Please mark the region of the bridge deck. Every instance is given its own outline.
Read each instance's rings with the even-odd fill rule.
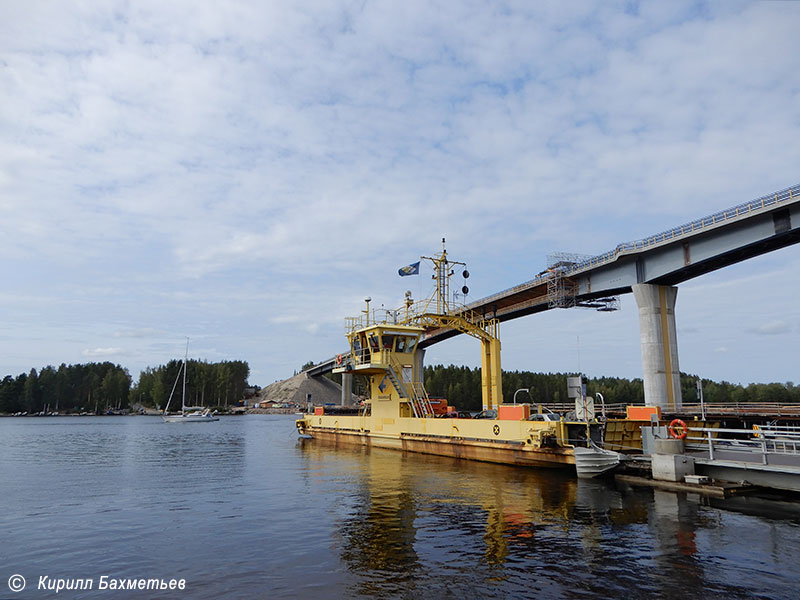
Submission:
[[[788,188],[637,241],[620,244],[613,250],[582,261],[549,269],[531,280],[469,304],[468,309],[484,316],[504,321],[547,310],[559,305],[549,292],[548,285],[557,277],[568,281],[574,295],[572,305],[630,291],[633,284],[642,283],[673,285],[726,266],[790,245],[800,242],[800,184]],[[421,346],[427,346],[458,334],[460,332],[444,329],[427,332]]]

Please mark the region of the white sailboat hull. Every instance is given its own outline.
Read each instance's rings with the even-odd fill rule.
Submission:
[[[171,423],[207,422],[219,421],[219,417],[214,416],[209,413],[203,413],[199,414],[168,415],[162,415],[164,422]]]

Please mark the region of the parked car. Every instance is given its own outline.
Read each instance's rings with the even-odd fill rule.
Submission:
[[[556,422],[560,420],[560,415],[553,413],[535,413],[530,415],[529,420],[534,421],[543,421]]]
[[[497,419],[497,410],[493,409],[487,409],[476,414],[473,418],[478,419]]]

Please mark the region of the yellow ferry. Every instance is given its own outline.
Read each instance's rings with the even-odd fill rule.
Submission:
[[[443,239],[442,253],[431,257],[420,257],[433,263],[435,290],[428,300],[415,303],[408,291],[404,307],[378,315],[370,313],[368,298],[366,310],[346,323],[349,352],[338,356],[333,372],[362,378],[370,395],[358,415],[326,414],[322,407],[296,421],[299,436],[337,444],[355,444],[522,466],[577,468],[578,476],[595,476],[619,464],[619,454],[601,449],[603,425],[595,417],[590,398],[581,390],[576,394],[576,409],[571,420],[550,411],[535,410],[528,404],[503,404],[498,320],[483,318],[455,301],[450,292],[450,280],[456,267],[465,264],[448,259]],[[423,383],[422,353],[418,345],[427,332],[443,328],[454,329],[478,339],[481,344],[483,418],[437,418]]]

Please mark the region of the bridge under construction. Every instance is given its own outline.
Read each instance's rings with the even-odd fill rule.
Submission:
[[[645,397],[645,404],[660,407],[671,413],[680,413],[683,407],[681,395],[676,327],[674,308],[679,284],[709,272],[800,242],[800,184],[798,184],[633,242],[622,243],[612,250],[596,256],[555,255],[550,259],[548,268],[533,279],[466,305],[462,310],[485,320],[505,321],[556,308],[584,307],[605,311],[618,309],[618,295],[633,292],[638,307]],[[419,344],[420,349],[462,333],[458,328],[432,325],[424,331]],[[332,371],[336,364],[335,357],[317,364],[306,372],[313,377]],[[349,381],[343,381],[343,388],[349,389]]]

